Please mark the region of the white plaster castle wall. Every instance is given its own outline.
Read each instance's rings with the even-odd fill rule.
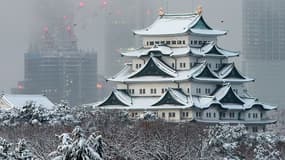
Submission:
[[[206,87],[208,89],[210,89],[210,93],[212,93],[216,88],[216,84],[209,84],[212,82],[206,83],[202,83],[192,82],[191,86],[191,90],[192,94],[197,95],[208,95],[210,94],[206,93],[206,89],[205,91]],[[196,88],[200,88],[201,89],[201,93],[197,93],[196,90]]]
[[[256,108],[253,108],[244,112],[244,117],[245,121],[252,121],[261,120],[261,116],[260,115],[261,111],[260,110]],[[254,118],[253,115],[255,113],[257,113],[257,118]],[[247,115],[250,114],[250,117]],[[266,115],[263,115],[264,118]]]
[[[143,44],[144,48],[150,48],[154,46],[147,45],[147,42],[154,41],[159,41],[159,42],[163,41],[167,41],[178,40],[185,41],[185,44],[179,44],[173,45],[171,44],[167,46],[172,47],[186,47],[189,43],[189,39],[187,35],[184,35],[180,36],[162,36],[164,37],[160,36],[153,37],[151,36],[144,37],[142,38],[143,40]]]
[[[173,110],[169,109],[171,110],[158,110],[158,115],[159,117],[168,121],[172,121],[179,122],[181,119],[180,114],[180,110],[176,109],[178,110]],[[175,113],[175,117],[169,117],[169,113]],[[163,113],[165,113],[165,117],[162,116]]]
[[[187,81],[189,82],[182,82],[180,83],[180,87],[184,93],[189,94],[191,93],[191,82]]]
[[[201,114],[202,118],[202,119],[207,120],[219,120],[219,110],[215,107],[211,107],[207,109],[202,111],[202,116]],[[207,113],[208,113],[212,116],[207,117]]]
[[[160,82],[158,83],[137,83],[129,84],[129,89],[134,89],[134,94],[131,96],[159,96],[163,95],[162,90],[162,89],[166,89],[170,87],[171,88],[177,88],[178,86],[178,84],[174,83],[170,83],[168,82],[164,83]],[[141,89],[145,89],[145,94],[140,94],[139,90]],[[156,89],[156,94],[151,94],[151,89],[155,89],[154,88]]]
[[[200,46],[199,41],[204,41],[202,42],[206,41],[213,42],[211,41],[217,42],[217,37],[215,36],[210,36],[208,37],[204,36],[200,36],[190,35],[189,38],[189,45],[193,47],[200,47],[201,45]],[[193,42],[196,41],[197,41],[197,42],[196,46]],[[192,44],[191,43],[192,40]]]

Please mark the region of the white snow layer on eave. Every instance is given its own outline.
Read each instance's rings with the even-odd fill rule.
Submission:
[[[225,35],[226,33],[226,31],[216,30],[201,29],[190,29],[191,32],[195,34],[206,35],[214,35],[212,36],[221,35]]]
[[[12,107],[19,108],[21,108],[31,102],[35,104],[36,106],[40,106],[47,109],[53,109],[55,105],[46,97],[41,95],[15,95],[5,94],[7,95],[3,95],[2,99],[6,102]]]
[[[190,98],[179,91],[178,91],[174,89],[170,89],[170,93],[174,99],[175,98],[179,103],[186,105],[184,106],[190,105],[191,107],[193,103],[192,102]]]
[[[116,79],[121,79],[128,76],[132,71],[132,68],[130,64],[125,64],[125,67],[118,73],[111,78],[107,79],[109,80]]]
[[[194,106],[195,106],[202,109],[204,108],[208,108],[208,106],[214,102],[214,97],[208,96],[192,96],[192,98]]]
[[[217,100],[221,100],[228,92],[230,88],[230,85],[226,85],[220,88],[219,89],[213,96],[216,97]]]
[[[144,49],[139,49],[134,51],[124,52],[120,53],[124,56],[133,57],[139,57],[148,55],[149,52],[154,51],[160,51],[163,55],[168,56],[180,56],[188,54],[190,51],[190,47],[175,48],[171,48],[166,46],[159,46],[158,48]]]
[[[115,95],[120,101],[129,106],[131,105],[132,101],[131,97],[127,95],[128,94],[121,92],[123,91],[114,90],[114,93]]]
[[[198,122],[209,123],[219,123],[223,124],[227,123],[232,124],[230,123],[245,124],[264,124],[273,123],[277,120],[247,120],[249,121],[243,120],[208,120],[194,119]]]
[[[138,35],[165,35],[182,34],[186,33],[189,29],[194,21],[200,16],[198,15],[192,15],[194,16],[182,17],[175,17],[177,16],[170,17],[172,16],[158,17],[157,19],[153,24],[146,28],[141,30],[135,30],[134,33]]]
[[[224,55],[228,57],[233,56],[238,56],[239,54],[239,52],[235,51],[231,51],[220,48],[217,46],[215,46],[218,51]]]
[[[132,82],[166,82],[181,81],[186,80],[192,77],[192,75],[198,71],[198,70],[202,68],[203,64],[201,64],[196,66],[190,70],[182,71],[177,71],[177,76],[175,77],[171,77],[155,76],[151,76],[137,77],[129,79],[126,77],[130,77],[134,74],[132,74],[129,76],[123,77],[119,79],[113,79],[113,81],[117,81]]]
[[[196,76],[197,76],[203,72],[206,67],[208,67],[209,70],[216,78],[220,78],[218,74],[215,72],[210,69],[212,68],[209,68],[206,63],[203,63],[203,67],[200,71],[199,69],[199,72],[196,72],[194,76],[197,80]],[[203,79],[205,79],[204,77]]]
[[[220,77],[224,77],[230,73],[233,68],[233,63],[231,64],[229,64],[222,69],[222,70],[218,72],[218,74]]]
[[[152,58],[153,60],[158,67],[163,71],[169,75],[174,76],[172,77],[177,77],[177,75],[176,71],[169,67],[158,59],[159,58],[153,57]]]

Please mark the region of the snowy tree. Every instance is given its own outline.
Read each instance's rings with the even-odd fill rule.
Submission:
[[[16,144],[10,143],[5,140],[6,139],[0,138],[0,158],[4,160],[39,160],[36,155],[32,152],[31,147],[28,146],[26,140],[24,139],[18,140],[20,141]]]
[[[85,132],[82,128],[77,126],[78,127],[75,127],[71,134],[65,133],[58,137],[62,138],[61,139],[61,143],[58,147],[56,151],[51,153],[50,156],[53,157],[53,160],[102,160],[103,158],[103,143],[101,135],[97,136],[95,135],[97,134],[93,133],[87,138],[86,139]]]
[[[229,125],[220,125],[212,127],[208,130],[208,135],[203,143],[202,154],[202,158],[207,159],[237,159],[235,160],[244,159],[250,159],[257,160],[261,159],[266,160],[278,160],[282,159],[279,149],[277,146],[281,143],[283,143],[280,137],[271,133],[262,133],[254,134],[247,132],[244,125],[231,126]]]

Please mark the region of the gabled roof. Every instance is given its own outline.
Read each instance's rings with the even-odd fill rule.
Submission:
[[[244,100],[235,93],[232,88],[229,84],[226,84],[226,85],[222,87],[213,94],[213,95],[217,100],[223,104],[231,103],[232,104],[238,104],[242,105],[245,104]]]
[[[165,62],[160,61],[157,57],[151,56],[149,60],[148,60],[146,64],[137,71],[130,75],[129,78],[139,77],[148,76],[155,76],[172,77],[176,77],[177,75],[176,71],[171,68],[164,63]]]
[[[207,66],[198,72],[195,73],[192,78],[196,81],[215,82],[219,83],[232,82],[240,83],[243,82],[250,82],[255,80],[242,75],[237,69],[234,64],[235,63],[230,63],[232,64],[227,64],[223,65],[221,69],[215,72],[207,65]]]
[[[37,95],[19,94],[4,94],[1,96],[1,100],[4,106],[3,107],[7,109],[14,108],[21,108],[26,105],[30,103],[32,103],[36,105],[36,106],[40,106],[47,109],[53,109],[55,105],[45,96],[41,95]]]
[[[214,35],[212,36],[223,35],[227,33],[224,31],[214,30],[206,24],[206,23],[201,15],[194,13],[187,13],[185,14],[166,14],[162,16],[158,17],[154,23],[148,27],[144,29],[134,31],[134,34],[145,36],[162,36],[169,35],[186,34],[190,33],[202,35]]]
[[[128,72],[121,72],[121,74],[119,74],[113,77],[108,79],[110,81],[117,82],[121,82],[125,83],[125,82],[129,83],[146,82],[144,83],[151,82],[167,82],[182,81],[186,81],[190,79],[195,73],[200,71],[206,64],[202,63],[204,64],[197,64],[190,69],[191,70],[175,71],[175,75],[174,77],[170,76],[166,77],[164,75],[160,76],[156,75],[151,75],[139,76],[141,77],[133,76],[137,73],[140,72],[141,69],[135,72],[134,73],[131,68],[130,66]],[[144,67],[143,65],[142,69]],[[153,58],[155,58],[154,56]],[[173,70],[172,68],[171,70]]]
[[[218,45],[214,42],[211,42],[200,48],[193,48],[189,49],[192,51],[190,52],[193,56],[206,57],[204,56],[213,57],[231,57],[238,56],[239,54],[239,52],[235,51],[231,51],[223,49],[217,46]]]
[[[206,78],[219,79],[219,78],[216,74],[216,73],[211,70],[208,65],[204,65],[206,66],[199,72],[198,71],[196,75],[193,76],[196,78]]]
[[[155,45],[155,46],[149,49],[143,48],[129,51],[123,52],[122,51],[121,55],[129,57],[135,57],[150,56],[150,54],[156,55],[171,56],[180,56],[187,55],[190,51],[190,47],[178,48],[171,48],[167,46],[157,45]]]
[[[168,104],[169,105],[175,105],[186,106],[190,106],[192,105],[191,101],[192,102],[187,95],[184,94],[181,89],[175,89],[169,88],[159,100],[151,106],[156,106]]]
[[[249,81],[254,81],[254,79],[249,78],[241,74],[236,67],[234,63],[229,63],[231,64],[227,64],[222,67],[217,73],[222,79],[239,79]]]
[[[111,94],[103,101],[98,104],[99,107],[104,106],[110,106],[114,105],[125,106],[130,106],[132,104],[132,100],[130,96],[125,92],[127,91],[119,90],[113,90]]]
[[[205,21],[203,17],[204,16],[199,16],[198,22],[197,20],[192,27],[191,26],[190,32],[195,34],[202,35],[225,35],[226,33],[226,31],[215,30],[210,27]]]

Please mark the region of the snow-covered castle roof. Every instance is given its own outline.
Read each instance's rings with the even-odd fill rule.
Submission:
[[[211,35],[215,36],[220,35],[225,35],[227,31],[216,30],[212,29],[209,25],[207,25],[202,15],[200,15],[196,13],[184,13],[182,14],[166,14],[159,16],[153,24],[146,28],[141,30],[136,30],[135,29],[134,34],[138,35],[147,36],[158,36],[173,35],[186,34],[188,33],[202,35]]]

